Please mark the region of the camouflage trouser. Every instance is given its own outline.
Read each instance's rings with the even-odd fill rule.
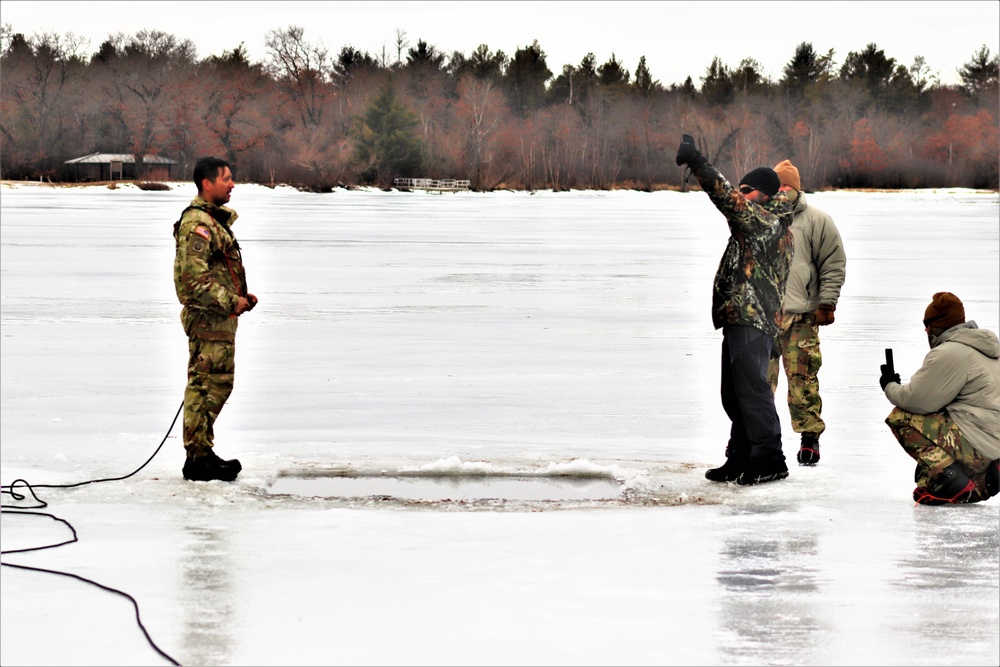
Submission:
[[[916,461],[915,480],[917,486],[926,487],[930,479],[944,468],[957,461],[976,484],[984,498],[989,496],[985,491],[985,473],[990,461],[969,444],[946,411],[921,415],[894,408],[887,418],[886,423],[906,453]]]
[[[214,431],[213,426],[220,412],[231,393],[233,388],[235,368],[235,346],[233,342],[201,339],[191,337],[189,343],[188,380],[184,397],[183,442],[188,456],[201,456],[213,446]]]
[[[818,327],[813,321],[812,313],[798,314],[784,314],[782,324],[782,330],[779,334],[777,340],[788,384],[787,401],[793,430],[797,433],[809,433],[818,438],[825,429],[825,424],[821,417],[822,403],[817,375],[822,363]],[[771,359],[768,369],[768,378],[773,393],[777,392],[779,364],[778,359]]]

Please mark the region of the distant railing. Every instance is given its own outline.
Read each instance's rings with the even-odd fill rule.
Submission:
[[[470,187],[470,180],[446,179],[408,178],[398,178],[394,180],[394,186],[401,189],[417,189],[439,191],[455,191],[468,190]]]

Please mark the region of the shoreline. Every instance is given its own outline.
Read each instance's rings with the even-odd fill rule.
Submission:
[[[132,180],[89,182],[83,183],[0,180],[0,188],[8,189],[31,188],[45,188],[65,190],[100,188],[111,190],[171,191],[194,186],[188,181],[151,181],[145,182]],[[927,193],[1000,194],[1000,189],[984,189],[943,186],[931,188],[896,189],[880,188],[830,188],[818,190],[805,190],[804,194],[837,192],[854,193]],[[531,194],[538,192],[557,194],[588,193],[611,193],[632,192],[646,194],[665,192],[684,193],[678,188],[665,187],[653,191],[633,188],[589,189],[557,189],[520,190],[501,188],[489,191],[468,190],[459,192],[431,193],[437,196],[443,194],[453,195],[460,194],[526,193]],[[414,194],[413,190],[405,188],[383,188],[375,186],[339,186],[326,193],[318,192],[288,184],[266,184],[245,182],[236,186],[254,186],[268,190],[289,189],[304,193],[321,194],[332,194],[337,192],[396,193]],[[700,188],[693,186],[687,192],[701,192]]]

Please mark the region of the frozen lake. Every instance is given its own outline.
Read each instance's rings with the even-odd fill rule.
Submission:
[[[721,334],[710,323],[711,282],[729,232],[704,193],[308,193],[237,185],[232,201],[250,285],[261,305],[240,320],[235,391],[215,426],[218,453],[244,462],[236,484],[183,482],[179,426],[149,465],[132,478],[66,490],[39,489],[51,512],[73,523],[80,542],[41,552],[4,555],[4,561],[71,572],[135,596],[146,628],[161,650],[183,664],[255,665],[368,664],[732,664],[997,665],[1000,657],[1000,502],[941,508],[913,506],[913,466],[883,423],[891,407],[877,385],[884,347],[891,347],[905,382],[928,351],[921,318],[933,292],[954,291],[982,328],[1000,328],[1000,202],[995,192],[813,193],[808,200],[834,216],[848,252],[847,280],[833,326],[823,328],[824,459],[815,469],[792,466],[788,481],[748,488],[709,483],[703,470],[722,462],[729,426],[718,397]],[[0,188],[0,259],[2,483],[59,484],[126,475],[146,461],[163,438],[182,399],[187,351],[172,282],[172,224],[195,191],[189,184],[168,192],[26,186]],[[73,579],[4,567],[2,575],[2,664],[166,664],[142,637],[128,601]],[[345,474],[369,478],[399,474],[466,481],[512,480],[615,481],[624,492],[544,500],[510,489],[507,500],[341,496],[281,489],[281,480]],[[4,551],[63,541],[70,531],[51,520],[3,513]],[[781,385],[778,409],[791,462],[797,450]]]

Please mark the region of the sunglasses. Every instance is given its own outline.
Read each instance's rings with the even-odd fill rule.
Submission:
[[[756,188],[746,185],[741,185],[738,190],[743,194],[748,195],[756,190]]]

